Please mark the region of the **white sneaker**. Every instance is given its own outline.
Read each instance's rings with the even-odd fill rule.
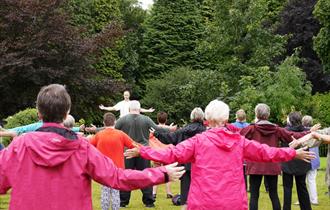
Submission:
[[[299,202],[300,201],[297,201],[293,204],[296,205],[300,205]]]

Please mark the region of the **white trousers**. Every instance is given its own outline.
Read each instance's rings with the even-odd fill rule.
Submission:
[[[316,184],[317,169],[313,170],[309,170],[307,173],[306,178],[307,186],[311,203],[318,203],[317,189]]]

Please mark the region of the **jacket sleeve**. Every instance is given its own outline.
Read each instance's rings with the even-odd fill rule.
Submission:
[[[8,167],[11,164],[15,164],[10,160],[12,160],[12,156],[14,153],[15,141],[13,141],[8,147],[0,151],[0,194],[6,194],[7,191],[11,188],[10,179],[10,173]]]
[[[249,140],[245,138],[243,138],[244,144],[243,153],[246,160],[254,161],[259,162],[286,162],[291,160],[296,156],[296,152],[294,149],[288,148],[281,148],[271,147],[265,144],[261,144],[253,140]]]
[[[98,151],[92,146],[88,144],[87,155],[87,159],[86,170],[88,175],[97,182],[103,185],[111,187],[117,189],[127,191],[144,188],[151,186],[166,182],[165,181],[166,170],[165,167],[149,168],[142,171],[123,169],[117,168],[114,164],[111,159],[105,156]]]
[[[140,154],[142,158],[168,164],[175,162],[183,163],[194,162],[194,158],[195,148],[196,137],[193,137],[187,140],[186,140],[175,146],[170,146],[166,148],[163,149],[159,149],[155,150],[150,147],[141,147],[140,150]]]
[[[173,132],[166,131],[164,132],[157,131],[154,133],[156,138],[160,140],[162,143],[167,144],[171,144],[176,145],[180,142],[183,141],[184,135],[183,136],[184,132],[183,129],[180,129]]]
[[[243,136],[244,136],[249,139],[249,137],[250,139],[249,134],[251,130],[253,125],[250,125],[240,130],[240,134]]]
[[[284,128],[278,127],[278,131],[277,129],[278,135],[279,137],[287,142],[291,142],[293,140],[292,137],[296,138],[296,139],[300,138],[309,133],[310,133],[310,131],[298,132],[288,131],[288,130]]]

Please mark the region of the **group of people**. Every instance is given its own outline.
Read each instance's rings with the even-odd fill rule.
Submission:
[[[118,119],[111,113],[105,113],[103,121],[104,125],[103,129],[87,128],[98,133],[88,140],[73,130],[86,130],[86,128],[72,128],[72,123],[67,124],[71,103],[70,96],[62,85],[54,84],[41,88],[37,98],[37,107],[41,125],[30,132],[15,138],[8,147],[0,151],[0,193],[5,193],[11,188],[10,209],[92,209],[91,200],[91,178],[102,185],[101,205],[103,209],[109,209],[111,200],[112,209],[118,209],[129,204],[131,190],[140,188],[143,194],[142,200],[146,207],[154,207],[156,192],[151,187],[161,183],[178,180],[181,176],[181,204],[188,209],[231,209],[244,210],[248,209],[247,193],[242,164],[246,163],[246,172],[249,176],[250,186],[250,209],[258,209],[258,201],[260,184],[263,176],[267,181],[273,209],[281,209],[277,191],[277,177],[281,172],[280,162],[301,160],[307,162],[315,158],[315,154],[302,148],[296,150],[292,148],[300,145],[317,146],[321,143],[330,143],[330,129],[309,133],[317,129],[317,125],[310,129],[297,126],[291,120],[288,128],[282,128],[268,121],[271,109],[265,104],[258,104],[255,109],[256,121],[248,125],[244,123],[240,126],[228,123],[230,110],[227,104],[219,100],[213,100],[205,107],[205,113],[198,106],[191,111],[191,123],[180,129],[172,125],[165,125],[164,114],[158,114],[158,125],[140,111],[153,113],[154,109],[142,109],[139,101],[129,101],[129,91],[124,92],[124,102],[111,107],[100,105],[100,109],[121,111]],[[298,199],[303,210],[308,204],[303,194]],[[288,187],[292,186],[290,172],[285,170]],[[292,142],[288,147],[279,148],[279,141]],[[19,135],[18,131],[12,130],[0,135]],[[158,167],[150,168],[150,160],[155,161]],[[292,198],[288,193],[284,203]],[[65,201],[70,196],[70,202]],[[295,140],[292,137],[301,139]]]

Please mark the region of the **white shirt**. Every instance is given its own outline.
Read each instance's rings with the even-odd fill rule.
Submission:
[[[129,109],[130,101],[126,101],[124,100],[119,102],[118,102],[114,107],[116,111],[120,111],[120,118],[128,114],[129,114]]]

